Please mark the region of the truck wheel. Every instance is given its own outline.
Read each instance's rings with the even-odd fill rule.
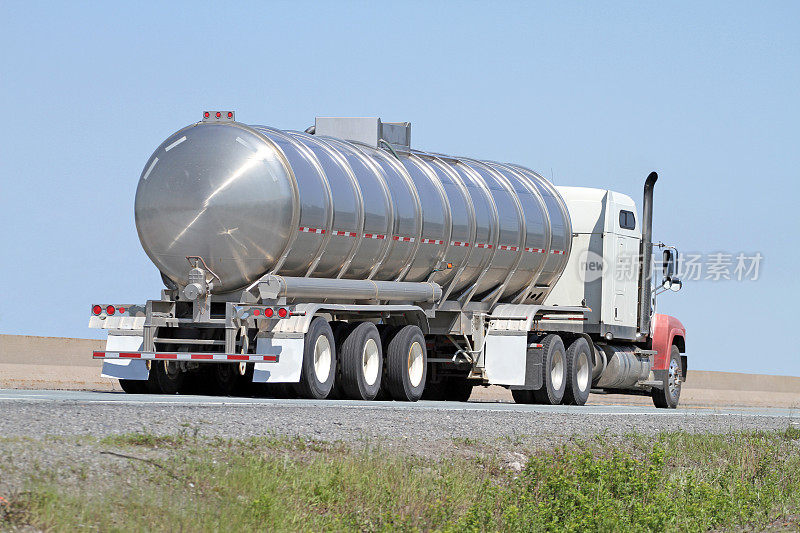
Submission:
[[[156,361],[151,370],[151,373],[155,373],[155,380],[159,390],[163,394],[176,394],[183,391],[186,373],[182,371],[178,362],[172,361]]]
[[[675,409],[679,402],[683,377],[683,371],[680,354],[678,347],[673,345],[671,348],[671,355],[668,367],[663,379],[663,389],[653,388],[651,392],[654,404],[658,408],[664,408]]]
[[[541,389],[533,391],[533,398],[535,403],[555,405],[560,404],[564,396],[566,385],[566,359],[565,350],[563,342],[559,336],[554,334],[550,334],[545,337],[542,342],[543,358],[542,370],[543,374],[543,385]]]
[[[311,399],[323,399],[328,396],[333,386],[336,372],[336,352],[334,336],[330,326],[324,318],[316,317],[312,321],[305,336],[304,351],[300,380],[295,389],[300,397]]]
[[[427,355],[425,339],[419,326],[407,325],[398,330],[390,340],[386,360],[386,388],[393,399],[400,401],[417,401],[421,398],[425,388],[427,371]]]
[[[147,380],[139,380],[119,379],[119,383],[123,391],[128,394],[143,394],[147,392]]]
[[[252,363],[239,362],[241,363],[228,363],[210,364],[210,374],[208,382],[212,393],[217,395],[230,396],[243,395],[248,393],[251,386],[254,367]]]
[[[329,323],[333,332],[337,354],[341,354],[343,349],[343,344],[348,335],[355,325],[344,321],[333,321]],[[335,372],[335,378],[333,386],[327,398],[330,399],[344,399],[345,395],[342,389],[341,364],[341,357],[338,357]]]
[[[588,399],[591,387],[592,369],[592,356],[591,349],[587,340],[583,337],[579,337],[572,342],[566,352],[566,373],[567,379],[566,388],[564,393],[563,404],[584,406]]]
[[[381,344],[384,356],[383,368],[382,385],[375,399],[377,401],[391,401],[392,397],[387,390],[385,376],[387,368],[385,360],[388,353],[389,342],[398,329],[396,326],[385,324],[378,324],[377,326],[381,340]]]
[[[373,400],[377,395],[380,389],[383,370],[383,353],[380,336],[376,325],[371,322],[361,322],[347,336],[342,345],[341,362],[341,380],[342,390],[347,398],[361,400]]]

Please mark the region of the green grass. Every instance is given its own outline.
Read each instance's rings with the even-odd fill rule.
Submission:
[[[694,531],[736,527],[757,528],[786,519],[797,529],[800,506],[800,429],[788,429],[782,432],[757,432],[717,435],[663,434],[653,438],[634,434],[626,438],[598,436],[544,451],[498,443],[480,442],[481,455],[474,456],[468,452],[477,444],[470,440],[454,441],[455,451],[434,460],[391,451],[387,446],[368,442],[358,446],[293,439],[222,440],[186,436],[123,435],[95,442],[95,449],[110,452],[131,464],[120,475],[66,480],[56,472],[32,477],[24,492],[5,496],[9,503],[0,503],[0,529],[25,526],[58,531],[96,529],[105,531],[156,530],[212,531],[264,530],[275,531],[358,530],[362,531],[425,530],[456,531]],[[507,450],[519,451],[531,457],[521,472],[508,467],[504,458]]]

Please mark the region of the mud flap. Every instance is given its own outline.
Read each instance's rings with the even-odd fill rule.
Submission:
[[[261,337],[256,339],[256,354],[262,355],[277,355],[277,362],[263,363],[254,363],[253,383],[296,383],[300,381],[300,377],[302,365],[304,348],[304,338],[281,338]]]
[[[107,378],[134,380],[147,380],[149,376],[149,371],[146,361],[138,359],[108,359],[103,361],[102,371],[101,376]],[[143,336],[137,335],[116,335],[109,333],[106,344],[106,351],[113,352],[134,352],[141,351],[143,347]]]
[[[490,333],[486,336],[484,345],[485,353],[485,367],[486,375],[490,384],[505,385],[525,385],[526,379],[527,345],[527,330],[521,334],[502,334]]]

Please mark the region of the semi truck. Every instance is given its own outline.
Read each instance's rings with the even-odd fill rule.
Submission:
[[[524,166],[423,151],[411,147],[411,123],[386,123],[378,118],[319,117],[305,132],[239,123],[233,111],[205,111],[201,120],[170,135],[144,165],[135,195],[135,223],[143,249],[159,271],[164,285],[160,297],[141,304],[94,304],[88,326],[107,330],[106,348],[92,356],[103,361],[102,376],[117,379],[125,393],[176,393],[248,394],[257,388],[280,388],[304,398],[413,401],[423,398],[466,402],[475,386],[498,385],[509,389],[516,403],[584,405],[592,392],[650,395],[658,408],[676,408],[687,372],[685,329],[677,318],[655,312],[656,293],[681,289],[675,247],[651,241],[655,171],[646,177],[641,216],[630,196],[605,189],[558,186]],[[654,285],[654,248],[661,249],[660,283]]]

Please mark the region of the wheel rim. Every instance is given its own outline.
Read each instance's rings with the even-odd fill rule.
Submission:
[[[164,361],[164,374],[171,380],[177,379],[180,374],[180,369],[178,365],[174,362]]]
[[[668,387],[670,395],[674,398],[677,394],[680,389],[681,385],[681,373],[680,366],[677,360],[673,359],[670,364],[668,375]]]
[[[408,357],[408,373],[411,387],[418,387],[422,380],[424,367],[423,363],[424,357],[424,353],[422,347],[419,342],[414,342],[410,347]]]
[[[584,353],[580,353],[576,362],[577,366],[577,384],[580,391],[585,391],[589,386],[589,364],[587,355]]]
[[[560,390],[563,384],[564,378],[564,356],[561,351],[557,351],[554,355],[550,374],[552,387],[556,390]]]
[[[317,379],[322,383],[326,382],[330,374],[330,369],[332,357],[331,346],[327,336],[321,334],[316,340],[314,348],[314,369]]]
[[[370,338],[365,342],[362,352],[362,367],[364,379],[368,385],[374,385],[377,379],[379,370],[379,361],[380,355],[377,343],[374,339]]]

